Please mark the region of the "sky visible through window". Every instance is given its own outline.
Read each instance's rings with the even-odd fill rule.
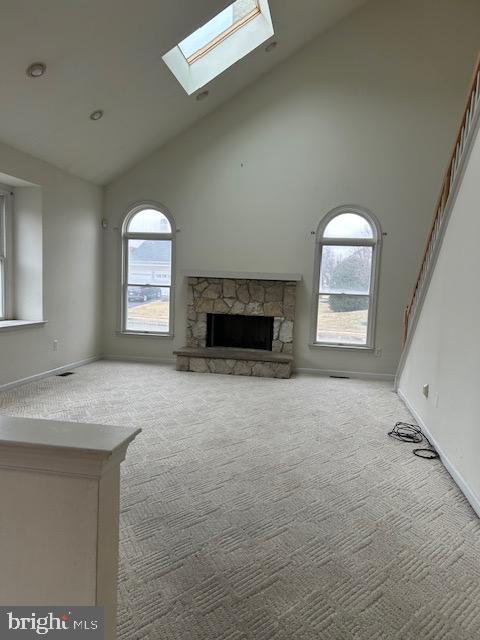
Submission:
[[[338,215],[330,221],[324,232],[324,238],[373,238],[373,233],[372,228],[365,218],[353,213],[347,213]]]
[[[150,209],[143,209],[134,216],[130,221],[128,228],[128,233],[171,233],[171,226],[168,220],[164,214],[156,210]]]
[[[204,25],[182,41],[178,46],[187,60],[209,45],[239,22],[245,19],[249,14],[258,9],[258,0],[237,0]]]

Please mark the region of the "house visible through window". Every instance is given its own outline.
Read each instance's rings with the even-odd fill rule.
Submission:
[[[313,340],[315,344],[332,346],[373,347],[379,246],[381,236],[378,223],[371,214],[358,210],[349,211],[342,208],[331,213],[320,224],[317,235],[317,254],[316,265],[315,326]]]
[[[123,332],[155,334],[171,334],[172,316],[172,284],[173,234],[172,223],[164,212],[151,206],[135,207],[127,216],[123,228],[123,265],[122,328]]]

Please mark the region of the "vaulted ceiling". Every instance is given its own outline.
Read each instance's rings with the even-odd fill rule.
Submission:
[[[368,0],[269,0],[278,46],[268,54],[262,46],[209,84],[209,97],[199,103],[194,96],[188,97],[161,59],[163,54],[229,4],[233,0],[84,0],[71,2],[66,0],[1,0],[0,72],[0,141],[48,161],[74,174],[100,184],[105,184],[278,64],[317,35],[329,28]],[[35,60],[47,63],[47,72],[43,77],[34,79],[26,77],[25,68]],[[104,117],[96,122],[89,120],[89,114],[96,109],[104,109]]]

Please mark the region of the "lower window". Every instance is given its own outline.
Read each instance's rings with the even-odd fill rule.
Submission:
[[[318,306],[316,341],[320,343],[363,345],[367,344],[369,316],[369,298],[364,296],[352,296],[339,294],[337,295],[319,295]]]
[[[127,331],[140,332],[168,333],[170,326],[170,287],[134,286],[127,287],[127,302],[126,327]]]

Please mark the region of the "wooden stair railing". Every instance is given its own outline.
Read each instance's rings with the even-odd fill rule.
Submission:
[[[404,319],[404,343],[406,343],[411,328],[411,324],[428,274],[432,259],[444,218],[447,203],[458,175],[458,170],[463,159],[476,117],[480,109],[480,57],[479,55],[474,71],[467,97],[464,113],[452,151],[447,169],[442,185],[441,191],[425,246],[420,268],[410,302],[406,308]]]

